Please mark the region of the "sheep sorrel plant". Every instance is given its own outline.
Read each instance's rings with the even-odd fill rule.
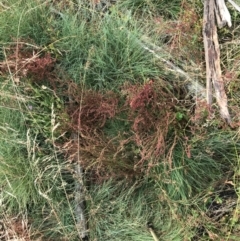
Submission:
[[[147,160],[151,160],[151,164],[156,163],[159,159],[165,152],[166,146],[166,138],[170,127],[176,119],[175,107],[177,103],[176,99],[167,90],[161,82],[163,81],[154,81],[150,80],[150,81],[143,85],[128,85],[124,86],[123,91],[126,96],[127,101],[126,102],[129,108],[128,115],[129,120],[132,124],[133,136],[134,141],[139,148],[139,152],[141,159],[136,165],[140,165]]]
[[[176,17],[179,13],[181,9],[180,7],[181,3],[181,0],[174,0],[170,2],[169,2],[165,0],[160,1],[154,0],[138,0],[134,1],[126,0],[120,0],[118,4],[120,8],[124,8],[129,9],[140,14],[144,16],[157,16],[162,15],[166,17],[167,18],[176,18]]]
[[[64,148],[68,154],[69,160],[74,159],[78,156],[78,160],[84,168],[89,170],[93,175],[97,175],[99,179],[107,175],[111,175],[118,177],[127,173],[131,165],[131,161],[123,157],[124,146],[130,141],[123,139],[125,136],[120,133],[113,137],[105,134],[104,131],[108,122],[115,118],[119,111],[119,96],[111,91],[104,93],[104,94],[96,91],[82,90],[80,87],[74,86],[78,89],[72,90],[73,95],[70,97],[74,100],[69,105],[66,110],[69,116],[70,123],[68,125],[68,130],[71,134],[71,139],[64,144]]]
[[[205,63],[203,57],[202,28],[203,8],[201,0],[136,0],[100,1],[88,0],[2,0],[0,4],[0,241],[50,241],[54,240],[71,241],[158,241],[239,240],[239,155],[240,151],[239,130],[239,85],[239,14],[229,2],[225,3],[232,17],[232,28],[218,28],[224,86],[229,100],[229,108],[234,124],[230,128],[219,118],[217,105],[210,110],[205,97]]]
[[[178,60],[182,59],[186,61],[193,59],[196,64],[200,65],[204,57],[204,53],[202,48],[202,32],[201,19],[199,15],[201,10],[201,6],[196,6],[196,8],[192,8],[192,4],[195,4],[187,1],[182,1],[182,7],[178,17],[178,21],[170,21],[165,28],[161,28],[161,25],[158,27],[161,34],[166,37],[165,41],[172,51],[172,54],[177,57]]]
[[[157,164],[160,159],[165,155],[167,146],[172,145],[175,136],[173,125],[176,121],[180,123],[177,119],[177,110],[176,112],[177,101],[164,84],[163,80],[151,80],[143,84],[131,84],[127,83],[122,86],[119,94],[109,91],[102,93],[96,91],[88,90],[76,86],[71,97],[72,101],[67,108],[67,112],[71,121],[69,128],[71,135],[71,139],[75,134],[75,138],[66,142],[63,146],[69,157],[76,160],[76,155],[78,156],[78,160],[84,168],[95,174],[100,178],[109,176],[114,177],[126,176],[136,174],[143,173],[148,169]],[[167,136],[173,139],[166,140]],[[116,130],[116,124],[118,125]]]
[[[94,133],[94,131],[104,126],[108,118],[113,118],[115,115],[117,110],[118,102],[117,96],[112,92],[108,92],[102,95],[100,92],[84,90],[81,96],[76,96],[75,103],[79,103],[74,106],[70,106],[68,111],[70,116],[72,120],[72,127],[76,132],[81,133],[85,135],[89,134],[90,135]]]
[[[120,137],[120,134],[112,138],[104,135],[103,128],[108,120],[114,118],[118,110],[118,96],[112,92],[107,92],[104,94],[95,91],[83,90],[80,95],[75,95],[74,104],[70,104],[67,110],[70,119],[69,128],[71,132],[71,137],[75,136],[77,137],[64,144],[64,147],[71,157],[79,156],[79,160],[82,166],[98,174],[99,178],[105,175],[112,167],[116,176],[121,175],[125,172],[120,168],[127,169],[124,165],[124,161],[120,161],[119,155],[122,152],[123,144],[121,146],[120,142],[125,143]]]
[[[23,40],[19,43],[15,42],[10,45],[5,51],[6,60],[0,63],[0,70],[5,74],[9,73],[13,74],[15,82],[18,84],[21,78],[26,79],[32,79],[35,83],[45,79],[50,79],[54,65],[56,59],[53,58],[49,52],[44,51],[37,46],[33,44],[29,44]]]

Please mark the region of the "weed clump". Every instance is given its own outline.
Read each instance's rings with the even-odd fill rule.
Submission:
[[[18,85],[20,78],[28,78],[33,79],[35,83],[39,81],[43,81],[51,77],[51,74],[55,64],[56,60],[52,57],[50,53],[44,52],[46,53],[40,51],[35,53],[37,46],[26,49],[27,45],[24,41],[19,44],[15,44],[11,46],[5,54],[6,56],[6,60],[0,63],[0,71],[4,74],[14,74],[14,79]]]
[[[90,170],[94,177],[96,174],[100,180],[104,176],[112,177],[129,176],[143,174],[148,171],[162,159],[166,153],[166,147],[172,143],[166,140],[167,136],[174,134],[173,124],[177,121],[176,116],[176,109],[177,101],[171,93],[167,89],[162,80],[158,80],[154,81],[150,80],[144,84],[135,84],[125,83],[120,89],[121,94],[110,91],[103,93],[102,92],[78,88],[73,91],[75,98],[72,99],[72,103],[66,108],[70,121],[69,130],[76,135],[74,140],[69,140],[64,146],[64,148],[72,160],[78,156],[78,160],[84,168]],[[114,130],[116,123],[123,127],[118,127],[118,131]]]
[[[91,90],[82,92],[82,94],[75,99],[75,105],[70,107],[67,111],[72,121],[71,124],[73,129],[78,133],[85,135],[90,135],[94,133],[98,129],[103,127],[108,119],[114,117],[117,111],[118,101],[116,95],[112,92],[108,92],[104,94]]]
[[[127,99],[126,103],[129,109],[128,111],[129,121],[132,123],[133,137],[136,144],[140,150],[141,160],[138,164],[144,161],[149,160],[155,160],[155,164],[164,153],[165,155],[166,142],[166,138],[169,131],[170,127],[175,120],[176,116],[175,111],[175,107],[177,104],[176,100],[172,94],[166,91],[167,90],[161,82],[151,80],[143,85],[135,85],[125,86],[124,93],[126,93]]]

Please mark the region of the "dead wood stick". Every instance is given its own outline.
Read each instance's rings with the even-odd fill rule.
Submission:
[[[212,85],[214,88],[217,102],[220,108],[220,113],[222,118],[227,121],[228,124],[231,124],[231,120],[230,115],[228,110],[227,99],[226,93],[225,93],[223,80],[221,72],[220,59],[220,51],[217,32],[216,22],[215,18],[215,14],[217,14],[216,9],[220,9],[218,5],[216,8],[215,0],[205,0],[204,3],[203,31],[204,45],[205,52],[206,70],[206,76],[207,98],[207,102],[210,108],[212,104]]]
[[[227,1],[232,4],[232,5],[236,10],[240,12],[240,8],[234,1],[230,0]]]
[[[227,24],[229,28],[230,27],[232,26],[230,13],[229,12],[225,4],[225,1],[223,0],[214,0],[215,2],[215,12],[218,25],[219,28],[221,28]]]
[[[155,241],[159,241],[159,240],[156,235],[153,229],[150,227],[149,230],[154,240]]]
[[[170,60],[170,56],[169,59],[163,57],[163,53],[169,56],[169,54],[165,53],[164,49],[154,44],[147,38],[143,36],[138,42],[141,47],[149,52],[153,54],[154,57],[158,59],[163,63],[166,68],[166,70],[173,72],[176,76],[180,76],[184,79],[185,85],[189,92],[189,94],[193,95],[193,97],[201,99],[205,99],[206,98],[205,89],[198,81],[190,77],[190,75],[183,70],[177,66],[171,61]]]
[[[78,160],[78,155],[76,155],[75,160],[76,158],[75,169],[75,212],[76,224],[79,235],[82,240],[88,236],[87,224],[87,221],[85,215],[85,209],[86,211],[85,204],[85,194],[83,171],[81,165]],[[72,134],[72,137],[74,141],[78,141],[77,136],[76,134]]]
[[[152,222],[148,222],[147,225],[147,227],[152,236],[154,240],[155,241],[159,241],[159,240],[156,234],[155,235],[154,228]]]
[[[82,239],[86,237],[88,235],[87,226],[87,222],[85,216],[85,209],[86,209],[84,204],[85,198],[83,186],[83,172],[80,163],[76,163],[75,166],[75,173],[76,177],[75,186],[75,213],[77,224],[76,222],[77,229],[79,234]]]

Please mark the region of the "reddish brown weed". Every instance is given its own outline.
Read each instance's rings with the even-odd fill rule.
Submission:
[[[22,43],[17,45],[13,46],[6,51],[6,60],[0,63],[0,71],[4,73],[9,73],[9,70],[16,78],[27,77],[32,77],[36,81],[42,80],[50,76],[55,64],[55,59],[51,57],[50,53],[44,53],[36,52],[32,49],[27,49]]]
[[[131,85],[125,88],[125,92],[127,93],[127,99],[126,103],[129,107],[128,115],[129,117],[129,121],[132,122],[133,138],[136,144],[140,149],[141,159],[136,163],[135,167],[142,166],[144,162],[156,163],[159,159],[161,155],[164,155],[166,148],[166,137],[168,133],[170,124],[175,120],[174,106],[176,102],[172,95],[167,92],[164,86],[158,82],[150,81],[143,86],[139,85]]]

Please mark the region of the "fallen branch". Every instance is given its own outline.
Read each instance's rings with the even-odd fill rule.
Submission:
[[[232,5],[236,10],[240,12],[240,8],[236,3],[231,0],[228,0],[229,3],[232,4]]]
[[[220,59],[220,51],[217,33],[217,28],[215,22],[215,20],[220,28],[227,24],[230,28],[232,26],[231,17],[227,8],[225,4],[224,0],[205,0],[204,5],[204,9],[203,32],[205,53],[206,67],[206,89],[198,82],[190,77],[189,74],[184,71],[168,59],[165,59],[162,54],[157,54],[166,52],[161,48],[153,44],[149,39],[145,37],[141,38],[138,42],[142,48],[150,52],[163,63],[166,68],[167,69],[184,78],[186,83],[186,86],[190,94],[192,94],[195,98],[202,99],[206,98],[209,107],[211,107],[213,95],[212,90],[212,86],[214,87],[216,100],[220,108],[220,113],[222,118],[229,124],[231,124],[231,120],[230,115],[228,110],[227,99],[226,93],[225,93],[223,80],[221,72]]]
[[[228,27],[230,27],[232,26],[230,13],[229,12],[225,4],[224,0],[213,0],[215,1],[214,5],[214,9],[217,22],[219,28],[221,28],[225,26],[227,23]],[[208,1],[211,2],[211,0]]]
[[[75,197],[75,212],[76,224],[79,235],[82,240],[88,236],[87,223],[87,221],[85,215],[85,208],[86,210],[85,203],[85,191],[83,179],[84,179],[83,171],[81,165],[78,160],[79,159],[77,155],[76,154],[75,160],[76,158],[75,169]],[[77,141],[77,135],[73,134],[72,137],[74,141]]]
[[[212,85],[214,88],[217,102],[220,108],[220,113],[222,118],[227,121],[228,124],[231,124],[231,120],[230,115],[228,110],[227,99],[226,93],[225,93],[223,80],[221,72],[220,59],[220,51],[217,32],[217,29],[215,21],[215,16],[218,16],[217,19],[221,19],[225,23],[231,24],[228,21],[228,11],[224,13],[226,13],[226,17],[222,17],[224,8],[223,5],[219,5],[220,3],[225,5],[223,0],[215,2],[215,0],[204,0],[204,8],[203,29],[204,47],[205,51],[206,71],[207,103],[211,109],[213,93],[212,92]]]
[[[85,204],[84,206],[85,198],[83,186],[83,172],[80,164],[76,162],[75,167],[75,173],[76,177],[75,186],[75,213],[77,224],[77,229],[79,234],[82,239],[86,238],[88,234],[87,227],[87,222],[85,216]]]
[[[167,70],[175,73],[175,75],[180,76],[183,78],[186,85],[186,87],[191,95],[197,99],[204,99],[206,98],[205,89],[198,81],[190,77],[190,75],[177,66],[172,62],[169,60],[164,58],[162,53],[166,52],[160,47],[150,42],[152,41],[145,37],[142,37],[141,41],[138,41],[138,42],[142,48],[143,48],[154,55],[154,57],[158,59],[163,63]],[[161,55],[159,54],[157,53],[161,53]]]
[[[159,241],[159,240],[156,235],[152,228],[149,228],[149,230],[154,240],[155,241]]]
[[[148,225],[147,223],[148,229],[152,236],[154,240],[155,241],[159,241],[159,240],[153,229],[153,224],[152,223],[148,223]]]

